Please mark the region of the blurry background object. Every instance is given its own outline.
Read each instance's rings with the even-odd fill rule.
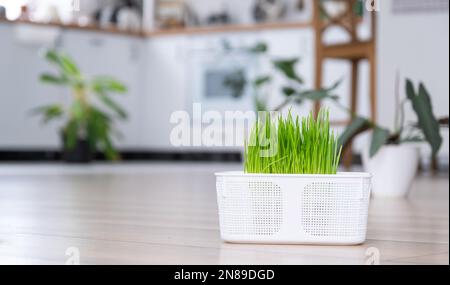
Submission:
[[[58,40],[61,35],[61,29],[57,27],[49,26],[22,25],[15,26],[14,34],[16,42],[21,46],[25,46],[39,48],[43,46],[55,46]]]
[[[55,5],[50,5],[47,9],[47,22],[52,23],[60,23],[62,22],[57,8]]]
[[[23,5],[22,7],[21,5],[21,12],[19,18],[19,20],[24,21],[26,21],[30,19],[30,17],[29,10],[27,5]]]
[[[94,19],[96,20],[97,24],[100,28],[106,28],[104,29],[110,28],[113,24],[113,16],[115,8],[114,4],[110,4],[100,8],[96,11],[94,15]]]
[[[349,1],[343,0],[319,0],[324,10],[323,13],[324,13],[330,18],[338,18],[342,16],[348,11],[349,5]]]
[[[232,16],[229,12],[229,10],[227,4],[228,3],[222,2],[220,6],[213,10],[209,12],[205,25],[224,25],[228,24],[232,22]]]
[[[107,29],[110,28],[117,28],[123,31],[140,31],[142,27],[142,5],[135,1],[131,0],[122,0],[106,4],[97,9],[97,10],[94,14],[94,19],[96,20],[99,27]]]
[[[5,7],[0,5],[0,19],[6,19],[6,9]]]
[[[156,7],[156,20],[158,23],[160,28],[177,28],[184,27],[185,23],[186,9],[185,2],[181,0],[158,0]]]
[[[302,11],[304,10],[306,6],[305,5],[305,0],[298,0],[297,3],[297,10]]]
[[[223,11],[215,14],[213,14],[208,17],[207,24],[214,25],[223,24],[221,25],[228,24],[231,22],[231,18],[227,11]]]
[[[286,8],[285,4],[286,4],[284,0],[257,0],[257,1],[254,7],[253,15],[256,22],[272,22],[277,20],[281,18],[285,12]]]
[[[224,79],[222,83],[222,85],[227,87],[231,92],[231,96],[234,98],[238,98],[242,96],[247,80],[245,76],[244,70],[240,69],[238,69],[228,74]]]
[[[139,8],[137,6],[133,1],[127,0],[119,9],[117,12],[117,26],[120,30],[127,31],[132,31],[136,32],[141,30],[142,26],[142,19]]]
[[[76,18],[81,9],[81,0],[23,0],[28,7],[29,13],[29,20],[33,22],[43,23],[60,24],[72,24],[77,22]]]

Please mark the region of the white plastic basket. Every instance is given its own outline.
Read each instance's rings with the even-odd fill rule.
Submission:
[[[339,173],[335,175],[303,175],[247,174],[240,172],[225,172],[216,174],[217,180],[217,193],[221,236],[224,241],[236,243],[307,244],[351,245],[363,243],[366,238],[367,220],[371,186],[371,175],[367,173]]]

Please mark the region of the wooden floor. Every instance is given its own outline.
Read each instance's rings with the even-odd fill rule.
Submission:
[[[371,247],[380,253],[381,264],[449,264],[449,182],[448,175],[437,177],[422,176],[415,181],[411,195],[407,200],[372,200],[370,209],[368,239],[365,244],[357,246],[239,245],[222,243],[219,236],[214,171],[240,169],[240,165],[206,164],[189,164],[95,165],[87,167],[59,165],[4,165],[0,166],[0,264],[65,264],[70,256],[66,256],[66,250],[73,247],[79,250],[81,264],[365,264]]]

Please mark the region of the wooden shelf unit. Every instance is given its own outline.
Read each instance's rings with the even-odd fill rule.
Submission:
[[[338,0],[346,3],[347,11],[336,17],[329,16],[323,6],[321,1],[315,1],[314,8],[313,24],[316,37],[316,60],[315,88],[322,88],[323,66],[325,60],[330,59],[337,59],[347,61],[351,64],[351,78],[350,109],[353,114],[357,114],[358,96],[358,84],[359,78],[358,74],[359,64],[361,60],[367,60],[370,66],[369,85],[369,95],[371,118],[372,122],[376,122],[377,116],[376,85],[376,13],[371,12],[371,39],[367,40],[358,40],[357,29],[361,19],[355,14],[354,9],[357,0]],[[337,26],[342,28],[350,35],[350,41],[345,43],[326,45],[323,40],[325,32],[328,28]],[[350,143],[344,151],[344,162],[345,166],[350,167],[352,160],[352,144]],[[319,111],[321,104],[319,101],[315,106],[315,113]]]

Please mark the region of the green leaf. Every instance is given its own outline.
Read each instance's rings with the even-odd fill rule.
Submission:
[[[74,119],[79,121],[86,117],[86,113],[83,106],[80,101],[74,101],[70,109],[71,113],[71,114]]]
[[[385,145],[388,140],[390,135],[389,130],[387,130],[377,126],[378,127],[375,127],[373,131],[371,144],[370,147],[370,156],[371,158],[375,156],[382,146]]]
[[[272,80],[271,76],[265,75],[267,76],[261,76],[255,79],[253,83],[254,86],[258,88],[259,87],[265,84],[270,82]]]
[[[110,136],[106,136],[102,138],[103,150],[107,159],[113,161],[115,161],[119,159],[119,155],[118,153],[112,144],[111,139],[108,137]]]
[[[287,97],[290,97],[296,93],[296,90],[294,88],[288,87],[283,87],[282,90],[283,94]]]
[[[254,46],[248,49],[250,53],[264,53],[268,51],[268,47],[266,43],[261,42],[259,43],[258,43]]]
[[[100,77],[95,77],[91,85],[93,90],[97,93],[106,93],[110,92],[121,93],[126,93],[127,91],[127,87],[123,84],[117,80],[111,77],[107,77],[104,76]]]
[[[54,50],[48,50],[45,55],[45,58],[50,62],[59,66],[60,64],[59,54]]]
[[[90,141],[91,145],[93,144],[98,147],[104,152],[107,159],[112,160],[117,160],[119,157],[118,153],[115,149],[111,141],[111,120],[108,115],[101,111],[91,106],[90,112],[91,116],[88,125],[88,132],[90,137],[91,137]]]
[[[63,85],[67,84],[68,82],[67,78],[66,78],[62,76],[58,76],[50,74],[42,74],[40,77],[40,81],[44,83],[50,84]]]
[[[413,136],[415,137],[410,137],[404,138],[400,140],[400,143],[416,143],[423,142],[426,140],[422,137],[420,136]]]
[[[247,79],[245,74],[243,70],[241,69],[237,69],[231,73],[227,75],[223,82],[224,87],[226,87],[231,91],[234,98],[238,98],[242,96],[246,85],[247,85]]]
[[[52,120],[55,119],[62,117],[64,113],[63,107],[59,105],[48,105],[50,106],[45,106],[37,108],[33,110],[33,113],[38,114],[42,114],[44,117],[42,122],[47,123]]]
[[[303,79],[298,76],[295,70],[295,65],[298,63],[299,59],[295,58],[294,59],[284,60],[277,60],[273,61],[274,66],[288,78],[297,82],[301,84],[303,84]]]
[[[126,119],[127,117],[127,113],[113,100],[108,96],[104,94],[98,94],[98,95],[102,102],[116,113],[123,119]]]
[[[61,65],[65,72],[66,73],[76,76],[78,76],[80,75],[80,71],[76,64],[75,63],[69,56],[64,54],[60,54],[60,59]]]
[[[351,122],[344,131],[339,138],[339,145],[345,148],[348,144],[355,137],[359,134],[370,129],[370,124],[368,120],[364,118],[357,116],[353,118]]]
[[[61,53],[59,53],[55,50],[48,50],[45,56],[48,61],[54,64],[59,67],[62,73],[67,75],[79,77],[80,76],[80,72],[78,68],[72,59],[68,56]]]
[[[65,145],[66,149],[70,150],[75,148],[78,139],[79,129],[79,125],[78,121],[74,120],[70,120],[65,129],[64,136],[65,134]]]
[[[414,110],[418,118],[418,125],[425,137],[426,141],[431,145],[432,151],[433,156],[436,155],[442,145],[442,138],[440,134],[440,127],[438,121],[434,115],[431,100],[429,94],[424,85],[420,82],[418,93],[416,95],[413,84],[410,80],[406,80],[406,90],[408,99],[411,101]]]
[[[339,80],[330,87],[328,88],[324,88],[317,90],[310,90],[304,91],[299,94],[299,96],[309,100],[316,101],[320,101],[325,99],[338,100],[339,98],[338,96],[332,95],[331,96],[331,92],[335,90],[341,83],[341,80]]]
[[[415,89],[413,84],[411,80],[410,79],[406,79],[406,94],[408,99],[411,100],[416,96]]]
[[[331,87],[323,89],[325,90],[329,92],[330,92],[338,88],[342,82],[343,80],[344,79],[339,79],[341,80],[336,81]]]
[[[89,112],[89,118],[87,124],[88,140],[92,148],[97,148],[98,144],[103,137],[107,135],[110,129],[111,120],[108,115],[93,107],[90,107]]]
[[[104,122],[110,124],[112,121],[111,117],[106,113],[92,106],[91,105],[90,110],[91,115],[95,117],[94,119],[99,120],[102,122]]]
[[[322,89],[320,90],[311,90],[305,91],[300,93],[299,96],[312,101],[319,101],[323,100],[327,98],[331,98],[328,91]]]

